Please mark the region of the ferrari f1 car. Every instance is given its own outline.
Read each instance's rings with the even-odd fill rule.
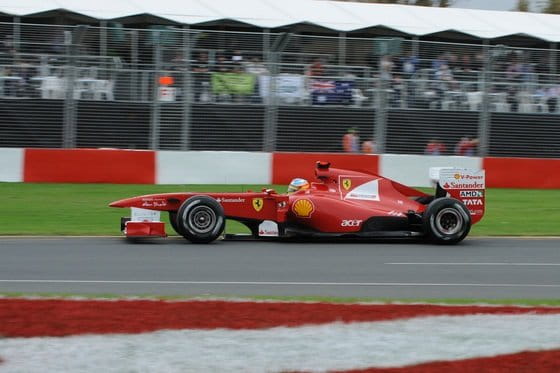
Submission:
[[[473,225],[483,217],[485,205],[485,171],[453,168],[441,168],[429,169],[435,184],[435,194],[427,194],[384,177],[367,173],[331,168],[329,163],[317,162],[315,173],[317,180],[307,189],[288,194],[280,194],[271,189],[264,189],[260,192],[222,193],[200,193],[190,192],[144,195],[112,202],[111,207],[132,207],[132,217],[121,219],[121,229],[127,237],[166,236],[164,223],[159,221],[160,211],[168,211],[171,225],[177,233],[193,243],[209,243],[219,238],[235,238],[235,235],[224,235],[225,221],[231,219],[241,222],[250,229],[250,239],[280,239],[293,237],[312,238],[423,238],[438,244],[454,244],[464,240]]]

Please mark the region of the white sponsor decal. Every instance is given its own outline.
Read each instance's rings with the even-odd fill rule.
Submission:
[[[143,198],[142,201],[142,207],[163,207],[167,206],[167,201],[162,199]]]
[[[386,213],[389,214],[387,215],[398,217],[405,217],[406,215],[404,213],[393,210],[390,211]]]
[[[456,182],[450,181],[452,182],[447,182],[442,185],[444,189],[479,189],[484,188],[484,184],[475,182],[470,183],[466,183]]]
[[[136,222],[159,222],[160,220],[160,211],[157,211],[139,208],[132,207],[131,210],[131,221]]]
[[[223,198],[219,197],[221,198],[217,198],[217,202],[222,203],[244,203],[246,199],[242,198],[238,197],[239,198]]]
[[[461,201],[466,205],[464,206],[482,206],[483,204],[482,200],[478,199],[465,199]]]
[[[560,348],[560,334],[557,327],[560,323],[560,314],[545,315],[531,314],[505,315],[477,315],[417,317],[377,322],[342,322],[292,327],[275,327],[256,330],[215,329],[211,330],[162,330],[137,334],[83,335],[64,337],[22,338],[0,338],[0,349],[3,361],[1,368],[7,372],[120,372],[133,371],[182,372],[283,372],[294,371],[317,372],[355,370],[376,367],[400,367],[445,360],[451,361],[518,353],[524,351],[546,351]]]
[[[460,197],[463,198],[479,198],[483,197],[483,191],[475,190],[468,190],[466,191],[461,191],[460,193]]]
[[[363,220],[342,220],[341,225],[343,227],[355,227],[360,226]]]
[[[345,199],[367,200],[372,201],[380,201],[379,192],[379,179],[367,182],[355,188],[348,193],[344,198]]]
[[[264,220],[259,226],[259,236],[268,237],[277,237],[279,236],[279,232],[277,223],[269,220]]]
[[[447,168],[440,170],[439,184],[445,189],[485,189],[485,174],[484,170],[478,170]]]

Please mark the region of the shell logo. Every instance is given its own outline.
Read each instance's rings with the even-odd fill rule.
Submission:
[[[299,199],[292,205],[292,209],[295,214],[299,217],[305,218],[309,218],[311,216],[315,209],[313,202],[307,199]]]
[[[455,173],[457,174],[454,174],[454,178],[457,180],[461,179],[461,175],[459,173]]]

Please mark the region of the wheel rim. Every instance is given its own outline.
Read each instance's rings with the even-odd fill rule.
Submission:
[[[188,223],[193,231],[199,234],[204,234],[210,232],[214,227],[217,219],[214,211],[210,208],[206,206],[197,206],[189,213],[188,218]]]
[[[452,235],[458,233],[462,229],[463,225],[463,218],[460,213],[456,209],[452,208],[445,208],[438,212],[435,219],[436,226],[438,230],[442,233],[446,235]]]

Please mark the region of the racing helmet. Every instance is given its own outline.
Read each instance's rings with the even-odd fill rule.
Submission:
[[[307,180],[300,178],[294,178],[290,183],[288,187],[287,192],[289,194],[302,190],[306,190],[310,188],[310,184]]]

